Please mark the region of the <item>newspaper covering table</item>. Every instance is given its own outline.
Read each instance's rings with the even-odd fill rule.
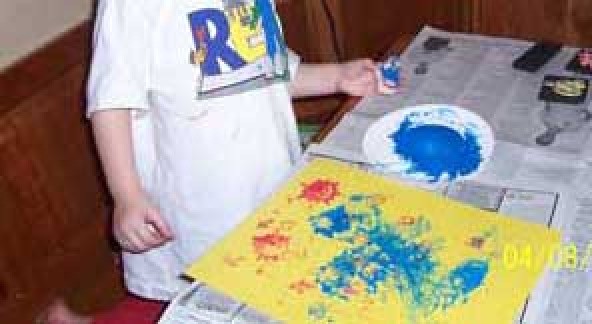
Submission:
[[[571,262],[559,264],[547,272],[516,317],[516,323],[581,323],[592,323],[592,203],[592,124],[586,121],[579,121],[579,125],[559,133],[551,145],[543,146],[537,144],[536,137],[545,132],[549,121],[543,117],[544,103],[538,100],[538,92],[545,74],[572,75],[563,68],[576,52],[576,48],[565,48],[538,73],[521,72],[511,68],[511,62],[533,44],[517,40],[451,33],[426,27],[418,35],[402,56],[405,84],[403,92],[396,95],[365,98],[341,121],[322,143],[310,146],[302,163],[317,156],[328,157],[348,162],[361,168],[372,171],[363,154],[362,141],[367,128],[385,114],[403,107],[420,104],[435,103],[457,104],[477,112],[491,124],[495,132],[496,144],[491,161],[478,177],[470,181],[425,188],[478,207],[554,227],[563,231],[563,243],[558,252],[571,255]],[[218,294],[199,284],[195,284],[178,296],[168,308],[160,323],[275,323],[273,320],[226,296]],[[425,45],[430,36],[449,40],[446,46],[437,50],[428,50]],[[564,107],[555,103],[557,109],[591,109],[590,97],[578,107]],[[420,183],[410,183],[422,187]]]

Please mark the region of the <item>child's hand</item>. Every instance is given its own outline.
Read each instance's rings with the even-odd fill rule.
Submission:
[[[339,64],[340,71],[337,82],[337,90],[352,96],[369,96],[378,94],[378,84],[375,63],[369,59],[361,59]]]
[[[133,253],[141,253],[162,245],[173,238],[172,232],[158,210],[150,203],[146,197],[140,197],[121,203],[116,203],[113,220],[113,232],[116,239],[124,250]]]

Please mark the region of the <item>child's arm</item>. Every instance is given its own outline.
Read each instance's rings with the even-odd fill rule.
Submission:
[[[339,64],[301,64],[298,69],[294,78],[290,85],[290,92],[293,98],[323,95],[338,93],[345,93],[354,96],[364,96],[378,94],[378,86],[376,74],[376,67],[373,61],[368,59],[362,59]]]
[[[130,112],[126,108],[94,112],[91,118],[95,140],[111,194],[114,200],[115,206],[113,218],[113,230],[115,237],[124,249],[131,252],[142,252],[161,245],[172,238],[171,230],[162,218],[159,212],[149,201],[141,187],[134,163],[130,124]]]

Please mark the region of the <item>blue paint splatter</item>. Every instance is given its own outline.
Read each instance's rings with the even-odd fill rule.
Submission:
[[[413,314],[427,316],[438,310],[444,310],[467,301],[471,293],[483,285],[489,270],[488,259],[468,259],[443,275],[440,263],[436,258],[433,248],[422,244],[421,237],[432,229],[425,218],[420,217],[415,225],[403,230],[382,221],[381,210],[368,196],[353,195],[347,204],[331,208],[308,219],[315,234],[325,238],[338,240],[347,243],[347,247],[331,260],[318,268],[316,275],[316,283],[323,294],[346,301],[354,294],[362,293],[376,295],[385,290],[397,293],[408,305]],[[355,291],[361,285],[365,291]]]
[[[350,220],[346,212],[345,206],[339,206],[335,208],[324,212],[319,215],[315,219],[316,226],[314,228],[314,232],[319,235],[331,238],[333,238],[335,234],[347,231],[349,230],[351,225]]]
[[[481,148],[478,135],[468,128],[463,134],[449,127],[432,124],[416,125],[407,117],[401,124],[398,130],[388,137],[394,142],[394,153],[411,163],[411,168],[406,172],[410,174],[423,173],[430,177],[432,182],[437,181],[446,174],[451,181],[459,176],[465,176],[477,170],[482,161]]]
[[[487,262],[483,260],[468,260],[451,271],[449,275],[449,280],[455,285],[459,285],[463,293],[467,294],[479,287],[483,282],[489,269],[489,266]]]

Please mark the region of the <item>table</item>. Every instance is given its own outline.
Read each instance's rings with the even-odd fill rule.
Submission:
[[[326,125],[315,139],[317,144],[308,149],[309,155],[327,157],[350,162],[366,169],[359,141],[367,126],[389,111],[381,109],[381,105],[401,106],[409,102],[416,103],[448,96],[452,101],[438,102],[459,104],[467,107],[472,107],[493,124],[498,139],[492,160],[486,171],[475,180],[433,190],[449,197],[486,209],[499,212],[560,229],[565,236],[561,251],[578,251],[577,268],[564,267],[558,271],[551,271],[543,277],[517,318],[517,323],[592,323],[592,275],[589,264],[592,258],[592,145],[590,139],[592,129],[588,123],[576,134],[567,134],[552,147],[539,147],[534,142],[533,134],[540,125],[537,108],[532,106],[536,99],[524,101],[516,91],[522,91],[532,97],[538,89],[543,75],[547,73],[562,73],[563,64],[575,53],[575,49],[567,48],[550,64],[547,70],[535,75],[522,75],[510,70],[510,59],[529,46],[529,42],[450,33],[427,28],[412,41],[411,36],[396,40],[391,51],[402,53],[404,48],[411,46],[402,55],[408,55],[407,63],[415,62],[413,55],[418,53],[416,44],[431,35],[449,37],[461,44],[475,43],[475,54],[464,50],[460,44],[455,55],[473,58],[494,63],[488,65],[479,60],[477,69],[492,69],[468,76],[459,93],[438,93],[420,86],[414,90],[425,95],[411,95],[406,98],[349,98],[330,122]],[[490,74],[494,77],[499,77],[514,83],[507,91],[505,96],[498,95],[499,103],[490,103],[491,99],[478,92],[473,84],[489,82],[484,77]],[[427,77],[422,84],[437,84],[431,77]],[[450,64],[445,57],[442,61],[453,69],[463,66]],[[508,69],[493,69],[503,63]],[[589,97],[585,109],[592,108]],[[505,106],[512,108],[504,113]],[[437,66],[439,73],[445,70]]]

